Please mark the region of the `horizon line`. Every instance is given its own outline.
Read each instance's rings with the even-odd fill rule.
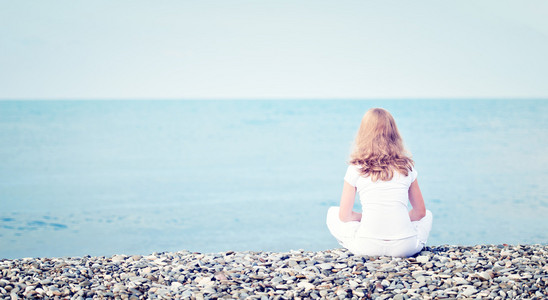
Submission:
[[[348,98],[340,97],[330,98],[322,97],[314,98],[310,97],[302,98],[252,98],[248,97],[236,98],[174,98],[167,97],[157,98],[88,98],[32,98],[0,98],[0,101],[4,102],[13,101],[396,101],[417,100],[432,101],[436,100],[443,101],[465,101],[476,100],[489,101],[512,100],[516,101],[523,100],[548,100],[548,96],[544,97],[392,97],[394,98],[382,97],[377,98],[369,97],[352,97]]]

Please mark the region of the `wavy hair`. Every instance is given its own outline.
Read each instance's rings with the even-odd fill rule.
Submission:
[[[362,119],[361,124],[356,137],[353,150],[350,156],[350,164],[361,166],[361,173],[365,176],[370,176],[372,181],[388,181],[392,179],[395,171],[407,176],[412,169],[414,163],[404,146],[395,122],[392,116],[387,110],[380,108],[372,108],[366,112]]]

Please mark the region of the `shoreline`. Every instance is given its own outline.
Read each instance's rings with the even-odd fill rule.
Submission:
[[[548,298],[548,245],[495,245],[455,246],[444,245],[427,247],[415,257],[405,258],[355,256],[343,248],[320,251],[293,250],[288,252],[232,251],[206,254],[186,251],[155,253],[147,256],[135,255],[116,255],[109,257],[24,258],[0,260],[0,294],[2,299],[19,298],[42,298],[75,299],[119,297],[123,299],[190,299],[239,298],[261,299],[326,298],[429,299],[474,298],[478,297],[494,299],[518,298],[537,299]]]

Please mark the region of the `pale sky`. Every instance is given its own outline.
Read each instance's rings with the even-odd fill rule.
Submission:
[[[0,99],[208,99],[419,98],[548,98],[548,1],[481,1],[477,0],[437,1],[298,1],[103,1],[24,1],[0,0]]]

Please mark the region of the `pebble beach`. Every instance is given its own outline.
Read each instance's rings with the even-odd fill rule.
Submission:
[[[243,299],[372,299],[462,299],[466,298],[511,299],[548,299],[548,245],[502,245],[446,246],[428,247],[414,257],[404,258],[355,256],[344,249],[337,249],[314,252],[301,250],[286,252],[273,252],[233,251],[205,254],[186,251],[157,253],[149,255],[115,255],[111,257],[85,257],[0,259],[0,294],[2,299],[37,298],[66,299],[109,298],[128,299],[215,299],[220,298]]]

